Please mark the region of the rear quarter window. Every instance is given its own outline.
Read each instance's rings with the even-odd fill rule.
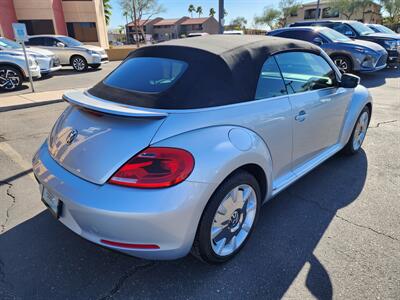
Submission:
[[[104,80],[104,84],[112,87],[135,92],[146,93],[160,93],[170,88],[183,74],[187,68],[187,63],[182,61],[172,59],[152,57],[135,57],[125,61]]]

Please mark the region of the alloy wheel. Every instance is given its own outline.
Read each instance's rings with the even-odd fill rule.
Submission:
[[[79,57],[75,57],[73,60],[72,64],[75,70],[80,71],[81,71],[85,70],[86,66],[86,62],[83,58]]]
[[[348,72],[349,68],[348,62],[344,59],[342,58],[338,58],[334,60],[335,65],[339,68],[339,70],[345,73]]]
[[[211,244],[213,251],[220,256],[226,256],[232,254],[235,250],[239,248],[246,239],[254,223],[256,215],[257,201],[255,190],[249,185],[243,184],[236,187],[227,194],[219,206],[214,216],[210,234]]]
[[[367,111],[364,111],[361,115],[356,125],[356,126],[353,138],[353,148],[354,150],[358,150],[361,146],[365,138],[368,126],[369,119],[369,115]]]
[[[20,84],[20,78],[16,71],[8,69],[4,69],[0,70],[0,88],[7,90],[13,90],[19,86]]]

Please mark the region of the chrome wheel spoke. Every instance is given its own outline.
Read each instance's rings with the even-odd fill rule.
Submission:
[[[253,188],[249,185],[243,184],[232,189],[225,197],[219,206],[214,216],[210,234],[211,245],[214,252],[219,255],[224,256],[232,254],[235,250],[239,248],[246,239],[253,225],[255,219],[257,204],[256,194]]]

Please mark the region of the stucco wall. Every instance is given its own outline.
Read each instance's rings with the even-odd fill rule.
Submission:
[[[13,30],[12,27],[12,23],[16,22],[17,20],[14,8],[13,1],[14,0],[0,0],[0,36],[3,36],[11,39],[14,38]]]

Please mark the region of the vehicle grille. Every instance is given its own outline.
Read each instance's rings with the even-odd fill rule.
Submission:
[[[379,67],[384,65],[385,63],[386,65],[387,60],[387,56],[388,56],[386,53],[382,55],[379,59],[376,64],[376,67]]]

